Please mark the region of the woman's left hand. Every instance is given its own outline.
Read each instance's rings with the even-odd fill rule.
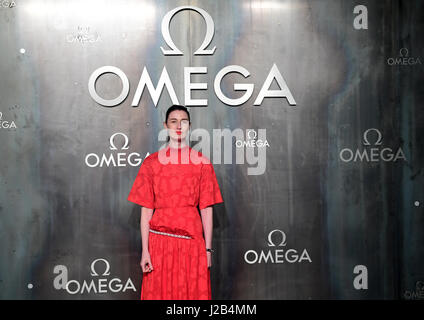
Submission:
[[[212,264],[212,253],[208,251],[207,254],[207,260],[208,268],[210,268]]]

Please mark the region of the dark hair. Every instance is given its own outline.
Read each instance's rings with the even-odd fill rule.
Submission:
[[[176,110],[186,111],[185,112],[187,113],[189,121],[190,123],[190,115],[188,110],[185,106],[179,105],[171,105],[173,106],[169,107],[166,113],[165,123],[166,121],[166,124],[170,113]]]
[[[191,123],[190,118],[190,114],[188,110],[185,106],[179,105],[171,105],[173,106],[169,107],[166,113],[165,123],[166,121],[166,124],[170,113],[176,110],[186,111],[185,112],[187,113],[188,117],[189,123]],[[170,141],[170,137],[168,136],[167,138],[167,142],[169,142]]]

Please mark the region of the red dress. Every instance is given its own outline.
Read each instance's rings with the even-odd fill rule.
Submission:
[[[148,247],[154,271],[143,273],[141,299],[168,300],[204,300],[211,299],[210,271],[207,265],[207,257],[201,217],[197,206],[202,209],[223,201],[213,167],[209,160],[199,152],[187,146],[180,148],[172,148],[168,147],[150,155],[143,161],[128,197],[128,200],[148,208],[155,209],[150,224]],[[156,231],[185,237],[178,237],[155,233]]]

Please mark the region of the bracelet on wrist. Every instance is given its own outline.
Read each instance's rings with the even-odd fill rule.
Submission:
[[[214,250],[210,248],[206,248],[207,253],[208,252],[212,252],[210,253],[214,252]]]

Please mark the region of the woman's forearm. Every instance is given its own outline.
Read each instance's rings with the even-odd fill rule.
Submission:
[[[148,252],[148,248],[149,228],[149,223],[152,217],[153,211],[153,209],[142,207],[141,210],[140,228],[142,244],[142,251],[144,252]]]
[[[212,241],[213,221],[213,210],[212,206],[199,210],[201,211],[201,215],[204,233],[205,241],[206,248],[212,248]]]

